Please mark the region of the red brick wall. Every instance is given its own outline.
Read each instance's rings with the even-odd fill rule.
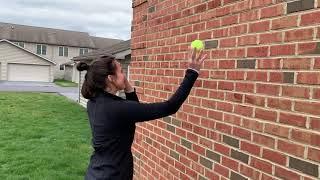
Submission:
[[[234,180],[251,179],[318,179],[320,175],[320,75],[320,0],[301,0],[297,1],[285,0],[135,0],[133,4],[132,41],[132,60],[130,70],[130,77],[138,91],[141,101],[146,102],[155,102],[167,100],[177,88],[183,77],[187,64],[186,58],[188,46],[195,39],[205,40],[206,52],[209,56],[191,94],[178,112],[172,116],[145,123],[138,124],[133,149],[135,168],[135,179],[230,179]]]

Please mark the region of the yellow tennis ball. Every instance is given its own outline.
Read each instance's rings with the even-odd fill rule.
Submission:
[[[203,41],[199,40],[195,40],[191,43],[191,47],[194,49],[195,47],[197,51],[201,51],[199,50],[204,49],[204,45]]]

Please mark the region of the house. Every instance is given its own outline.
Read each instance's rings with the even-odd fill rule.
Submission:
[[[49,82],[53,82],[53,74],[56,63],[48,59],[22,47],[2,38],[0,41],[0,55],[1,53],[0,62],[0,81],[36,81]]]
[[[91,36],[86,32],[81,32],[65,30],[31,26],[8,23],[0,23],[0,39],[5,39],[14,43],[23,48],[55,63],[56,64],[53,69],[53,79],[60,79],[64,78],[65,71],[63,64],[69,61],[73,57],[85,54],[95,50],[108,47],[123,41],[124,40],[117,39],[103,38]],[[8,52],[12,53],[11,56],[18,52],[6,50]],[[22,60],[18,62],[23,65],[24,61]],[[23,77],[15,79],[18,80],[23,80]],[[35,81],[38,79],[34,79]]]
[[[131,47],[131,42],[132,41],[128,40],[113,45],[109,47],[93,51],[87,54],[80,56],[79,56],[72,58],[72,62],[68,62],[73,65],[73,71],[76,71],[76,66],[75,64],[80,61],[82,61],[88,63],[88,64],[98,57],[103,55],[112,56],[121,63],[122,69],[123,67],[123,71],[126,75],[128,79],[129,75],[129,70],[131,59],[131,50],[130,45]],[[86,73],[86,71],[81,71],[79,77],[79,98],[78,102],[83,106],[86,107],[87,100],[81,96],[81,90],[84,79],[84,77]],[[120,97],[124,97],[124,93],[122,92],[117,93]]]

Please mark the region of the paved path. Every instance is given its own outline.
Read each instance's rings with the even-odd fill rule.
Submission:
[[[78,87],[60,87],[53,83],[37,82],[16,82],[4,81],[0,81],[0,91],[20,92],[40,92],[57,93],[67,97],[68,98],[72,100],[77,101],[79,96],[78,91]]]

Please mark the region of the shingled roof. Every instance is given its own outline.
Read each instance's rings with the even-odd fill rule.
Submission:
[[[103,49],[93,50],[95,51],[90,52],[87,54],[75,57],[71,60],[77,61],[84,60],[92,60],[98,57],[98,56],[102,56],[104,55],[108,56],[112,56],[117,53],[128,50],[132,49],[131,48],[131,40],[127,40],[111,46]]]
[[[8,23],[4,23],[0,22],[0,39],[6,39],[12,41],[17,41],[35,43],[43,44],[58,45],[76,47],[90,48],[97,49],[112,45],[122,41],[123,40],[116,39],[102,38],[96,37],[92,37],[86,32],[81,32],[65,30],[48,28],[23,25]]]

